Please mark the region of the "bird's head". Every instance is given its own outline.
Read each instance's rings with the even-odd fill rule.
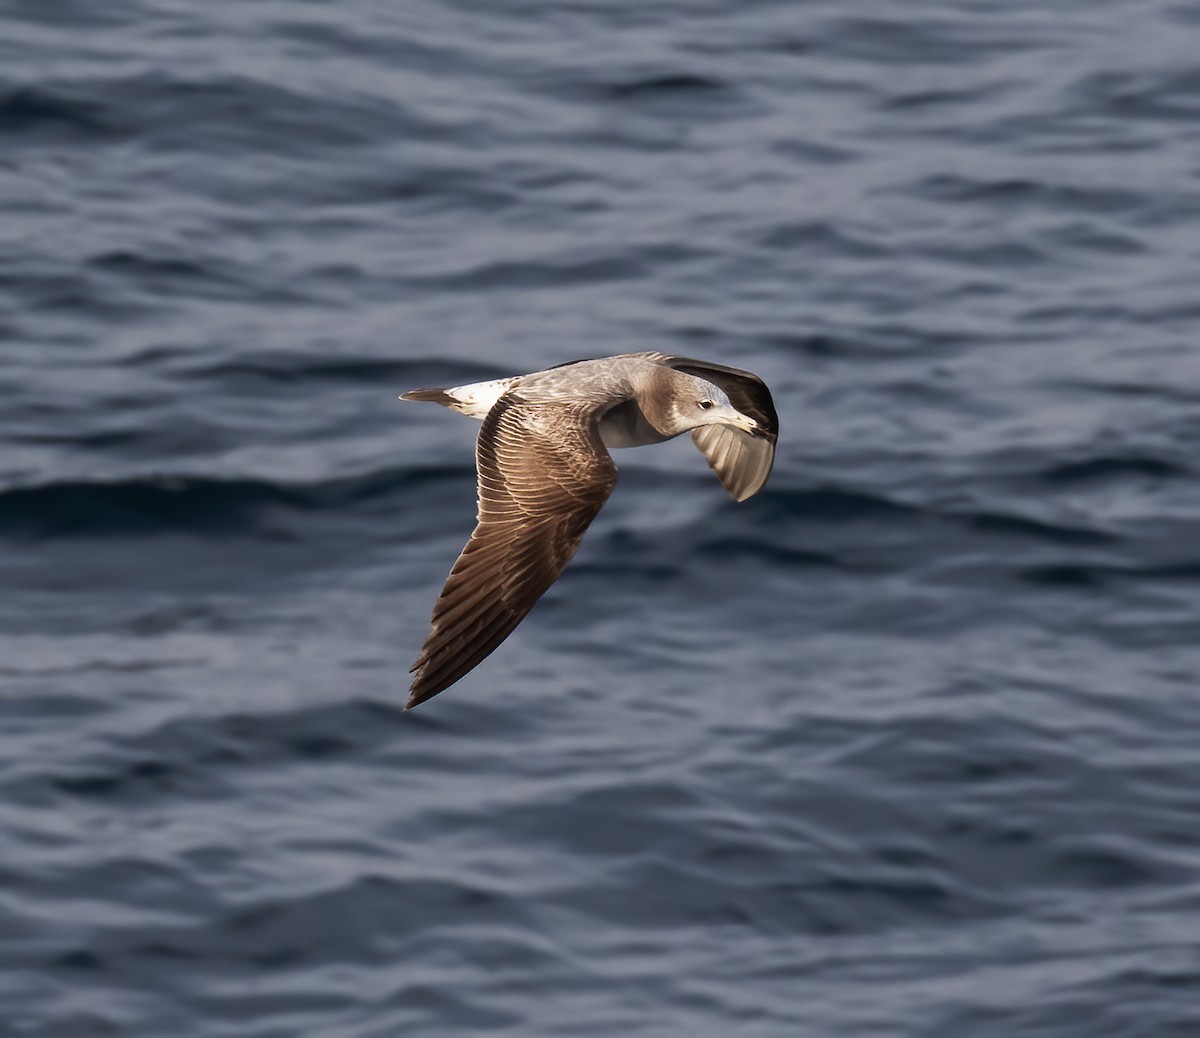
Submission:
[[[724,425],[736,428],[755,436],[762,436],[764,432],[757,421],[736,409],[725,392],[717,386],[701,378],[681,373],[675,373],[678,380],[671,413],[672,432],[678,433],[709,425]]]

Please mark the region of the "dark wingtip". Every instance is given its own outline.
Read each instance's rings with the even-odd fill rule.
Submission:
[[[410,710],[421,703],[427,697],[422,695],[418,687],[420,683],[420,676],[418,675],[412,682],[410,686],[408,698],[404,710]],[[415,665],[409,671],[414,673],[417,669]]]
[[[410,690],[410,694],[406,704],[404,710],[410,710],[419,705],[443,691],[445,686],[441,688],[425,688],[421,687],[420,678],[412,684]]]
[[[453,401],[444,389],[417,389],[400,395],[399,399],[407,401],[424,401],[437,403],[446,406]]]

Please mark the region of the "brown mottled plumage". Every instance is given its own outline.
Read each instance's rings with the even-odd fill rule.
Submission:
[[[586,530],[616,485],[616,468],[606,448],[660,442],[689,430],[730,494],[740,501],[752,495],[767,481],[774,455],[778,422],[768,389],[754,374],[736,369],[653,352],[577,362],[528,375],[442,390],[415,390],[402,399],[432,401],[484,420],[477,442],[478,523],[453,567],[433,611],[431,630],[415,663],[408,708],[421,703],[460,679],[502,643],[573,557]]]

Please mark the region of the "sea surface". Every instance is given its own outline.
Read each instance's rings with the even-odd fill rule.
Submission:
[[[518,0],[4,0],[0,5],[0,1035],[64,1038],[694,1038],[1168,1038],[1200,1034],[1200,16],[1183,0],[840,2]],[[740,506],[726,496],[688,440],[620,453],[621,483],[565,574],[500,651],[447,693],[404,713],[407,676],[443,578],[474,524],[474,422],[396,395],[640,349],[669,351],[753,369],[772,387],[783,425],[776,471],[764,492]]]

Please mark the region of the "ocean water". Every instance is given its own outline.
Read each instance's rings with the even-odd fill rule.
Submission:
[[[844,1036],[1113,1038],[1200,1035],[1200,19],[1183,1],[659,2],[7,0],[0,16],[0,1036],[242,1038]],[[503,647],[461,683],[411,713],[400,708],[434,597],[474,521],[473,422],[396,394],[650,348],[751,368],[771,385],[783,424],[777,468],[765,492],[739,506],[726,497],[688,441],[620,453],[621,483],[565,575]]]

